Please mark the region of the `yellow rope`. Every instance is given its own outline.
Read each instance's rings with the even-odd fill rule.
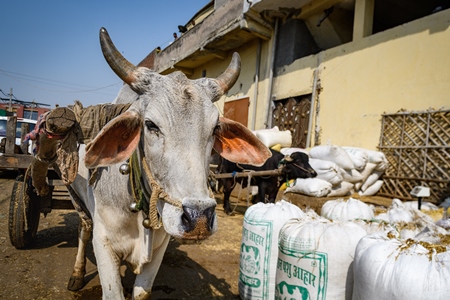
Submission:
[[[146,175],[150,182],[151,188],[152,188],[152,192],[150,200],[149,207],[150,227],[154,229],[158,229],[162,226],[162,222],[161,217],[158,217],[157,204],[158,198],[172,205],[181,209],[182,207],[181,201],[171,199],[169,195],[163,190],[153,177],[151,173],[148,165],[144,157],[142,161],[143,168]]]

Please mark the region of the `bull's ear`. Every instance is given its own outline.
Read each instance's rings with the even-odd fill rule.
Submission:
[[[136,112],[132,111],[128,111],[122,114],[121,114],[106,124],[91,143],[86,146],[85,162],[86,168],[92,168],[112,165],[123,161],[130,157],[136,148],[139,142],[142,123],[140,115]]]
[[[248,129],[240,123],[221,117],[219,120],[219,128],[216,130],[215,135],[214,149],[224,158],[235,163],[248,164],[256,166],[262,166],[268,158],[272,155],[269,149]]]

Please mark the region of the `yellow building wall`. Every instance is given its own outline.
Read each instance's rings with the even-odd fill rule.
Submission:
[[[322,52],[318,54],[299,59],[290,65],[274,81],[273,94],[277,100],[311,93],[315,67],[320,70],[319,76],[322,89],[318,98],[319,107],[316,123],[320,137],[320,144],[333,144],[343,146],[352,146],[375,149],[379,142],[381,130],[381,113],[394,113],[403,109],[409,111],[420,111],[429,109],[450,108],[450,13],[450,9],[365,38],[356,42],[351,42]]]
[[[221,116],[223,116],[224,103],[226,102],[248,97],[250,98],[250,102],[248,120],[248,128],[253,130],[264,128],[265,117],[267,109],[268,79],[268,58],[271,41],[265,41],[261,40],[261,52],[259,78],[259,82],[256,87],[254,80],[257,68],[257,62],[258,40],[256,39],[237,50],[241,58],[241,73],[235,85],[218,101],[215,104],[219,111]],[[228,66],[232,58],[232,53],[229,53],[229,56],[222,60],[218,59],[213,60],[199,68],[196,68],[192,78],[200,78],[202,70],[207,70],[206,77],[214,78],[220,75]],[[252,128],[254,114],[256,117],[256,127]],[[253,113],[255,109],[256,104],[256,114]],[[255,89],[257,89],[256,95],[255,99]]]

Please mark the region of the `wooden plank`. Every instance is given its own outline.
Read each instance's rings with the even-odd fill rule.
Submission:
[[[328,201],[332,200],[341,199],[348,199],[350,198],[357,199],[365,203],[370,204],[381,206],[388,207],[392,204],[392,198],[388,198],[377,196],[361,196],[358,194],[353,194],[349,196],[341,197],[320,197],[320,198],[303,195],[303,194],[287,192],[280,191],[277,196],[277,199],[283,199],[289,202],[298,206],[303,210],[310,208],[320,215],[322,206]]]
[[[52,199],[51,204],[51,208],[54,209],[74,209],[74,207],[71,201],[69,200],[58,200]]]
[[[6,154],[6,153],[0,155],[0,169],[27,169],[28,167],[31,163],[33,159],[33,155],[21,154]]]
[[[243,177],[248,177],[250,174],[252,177],[257,176],[272,176],[279,175],[281,174],[281,170],[270,170],[266,171],[254,171],[244,172],[232,173],[228,173],[214,174],[215,178],[218,179],[224,178]]]
[[[10,154],[14,154],[15,152],[16,126],[17,121],[17,117],[13,116],[12,116],[8,118],[7,123],[6,138],[5,153]]]

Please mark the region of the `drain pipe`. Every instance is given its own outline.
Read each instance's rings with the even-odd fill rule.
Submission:
[[[309,118],[307,135],[306,142],[306,148],[309,148],[311,145],[311,136],[313,119],[315,114],[316,98],[318,97],[317,88],[318,90],[319,71],[321,63],[321,53],[319,53],[318,56],[317,67],[314,72],[314,78],[312,91],[311,98],[311,104]]]
[[[252,119],[251,130],[255,130],[256,119],[257,107],[258,87],[259,81],[260,64],[261,56],[261,50],[262,44],[261,39],[258,39],[258,43],[256,59],[256,66],[254,84],[253,108],[252,111]]]
[[[306,148],[309,148],[311,144],[311,138],[312,124],[313,118],[315,111],[316,93],[317,89],[318,73],[319,71],[317,67],[314,71],[314,79],[312,92],[311,99],[311,104],[309,117],[308,128],[307,136],[306,141]]]
[[[275,55],[277,40],[278,33],[279,19],[277,16],[275,19],[275,22],[272,49],[271,53],[270,64],[269,77],[268,92],[267,107],[266,124],[265,122],[266,128],[271,127],[272,123],[272,93],[273,77],[273,73],[275,61]]]

